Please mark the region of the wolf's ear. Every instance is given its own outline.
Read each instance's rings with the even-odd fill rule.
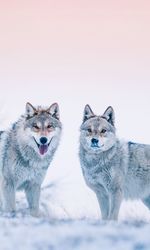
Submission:
[[[59,120],[60,119],[59,108],[59,107],[57,103],[52,104],[48,109],[47,112],[50,113],[51,116]]]
[[[87,104],[84,109],[84,111],[83,122],[84,122],[90,118],[94,116],[95,116],[92,110],[88,104]]]
[[[36,108],[35,108],[28,102],[27,101],[26,107],[26,111],[27,117],[32,117],[36,112]]]
[[[114,126],[115,122],[115,116],[113,108],[110,106],[106,109],[106,110],[103,115],[104,119],[105,117],[109,123]]]

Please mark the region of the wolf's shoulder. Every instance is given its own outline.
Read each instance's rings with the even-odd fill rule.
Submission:
[[[150,145],[148,144],[144,144],[132,142],[128,142],[129,151],[130,157],[131,158],[137,159],[141,161],[143,158],[143,160],[145,159],[149,159],[150,161]]]
[[[137,142],[128,141],[128,145],[129,149],[133,150],[138,149],[149,149],[150,151],[150,144],[137,143]]]

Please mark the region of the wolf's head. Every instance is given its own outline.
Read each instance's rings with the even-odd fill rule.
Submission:
[[[89,105],[86,105],[84,111],[83,122],[80,129],[81,133],[80,137],[80,141],[82,145],[85,149],[87,151],[95,153],[99,153],[103,151],[107,151],[109,149],[115,144],[116,140],[115,130],[114,123],[115,119],[114,112],[113,108],[109,106],[106,110],[102,116],[99,116],[95,115]]]
[[[25,121],[23,131],[24,137],[24,141],[42,156],[42,155],[46,155],[47,152],[56,148],[58,143],[61,132],[61,123],[59,119],[59,107],[57,103],[52,104],[49,108],[44,108],[39,106],[36,108],[32,105],[29,103],[27,103],[26,106]]]

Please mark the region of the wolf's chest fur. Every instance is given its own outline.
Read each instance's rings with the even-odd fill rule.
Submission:
[[[89,166],[89,164],[91,161],[92,160],[88,159],[88,155],[87,157],[85,157],[87,161],[85,165],[84,163],[82,168],[83,172],[86,182],[90,187],[95,189],[97,185],[100,185],[107,186],[107,185],[111,180],[112,170],[110,165],[105,165],[104,161],[103,163],[102,161],[94,165]]]
[[[23,188],[24,184],[24,183],[29,182],[40,184],[43,180],[45,176],[47,168],[48,168],[49,164],[49,163],[44,161],[43,163],[36,161],[31,160],[31,161],[28,165],[28,161],[27,160],[26,164],[21,164],[21,162],[18,164],[16,164],[13,166],[12,173],[14,184],[15,184],[17,189]]]
[[[114,148],[107,153],[103,153],[99,155],[93,155],[95,156],[88,154],[82,147],[80,150],[80,157],[83,174],[87,184],[89,186],[93,189],[95,189],[100,185],[104,186],[107,189],[109,189],[109,187],[111,184],[111,183],[115,177],[117,172],[116,171],[120,172],[120,170],[119,168],[121,160],[119,156],[117,156],[116,148]],[[122,172],[124,171],[123,169]]]
[[[16,141],[12,140],[12,137],[8,136],[7,137],[7,133],[6,136],[3,140],[4,144],[3,144],[1,158],[2,156],[1,163],[1,167],[2,175],[3,175],[5,179],[9,179],[13,184],[16,190],[17,189],[23,189],[25,183],[30,182],[37,184],[41,184],[42,183],[45,176],[47,170],[53,157],[54,152],[49,153],[47,156],[42,159],[41,159],[33,149],[27,145],[26,146],[24,150],[20,150],[20,149]],[[5,150],[5,147],[3,145],[6,145],[7,146],[7,150]],[[8,147],[9,143],[11,143],[11,147]]]

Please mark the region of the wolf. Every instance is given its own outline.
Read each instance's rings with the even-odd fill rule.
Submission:
[[[113,108],[110,105],[101,116],[94,114],[90,106],[86,104],[84,111],[83,121],[80,128],[80,142],[79,157],[84,178],[86,183],[95,193],[97,197],[101,212],[102,218],[104,220],[117,220],[121,203],[123,199],[141,199],[146,206],[150,209],[150,145],[135,143],[128,141],[124,141],[119,139],[116,134],[115,121],[115,116]]]
[[[25,113],[7,130],[1,132],[0,139],[0,179],[1,199],[1,203],[3,211],[13,213],[15,212],[15,196],[17,190],[24,190],[25,192],[31,215],[36,217],[40,216],[39,205],[41,185],[43,181],[46,174],[48,168],[53,158],[55,152],[58,147],[61,135],[62,125],[60,121],[59,112],[59,107],[57,103],[52,104],[50,107],[41,107],[43,106],[34,107],[31,103],[27,103]]]

